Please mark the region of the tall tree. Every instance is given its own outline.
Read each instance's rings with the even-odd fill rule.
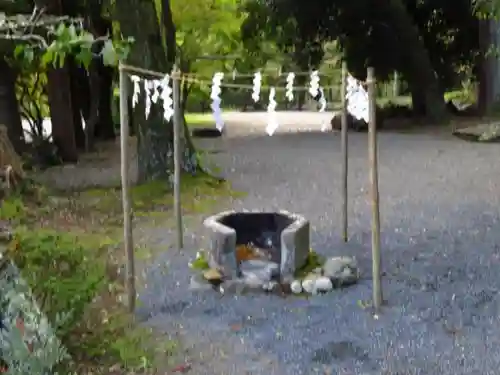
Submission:
[[[500,22],[498,21],[500,13],[500,1],[496,0],[473,0],[474,10],[476,15],[479,19],[479,31],[478,40],[479,38],[480,51],[477,74],[479,83],[478,98],[478,107],[481,114],[486,115],[491,113],[496,105],[498,105],[500,100],[500,66],[498,57],[500,52]]]
[[[169,0],[156,1],[150,0],[122,0],[115,3],[113,13],[120,25],[120,32],[125,36],[132,36],[136,39],[126,63],[134,66],[159,72],[171,73],[176,60],[176,31],[172,16]],[[138,139],[138,158],[139,182],[158,179],[166,179],[171,176],[173,169],[173,122],[165,123],[163,116],[163,111],[161,105],[152,105],[151,113],[146,121],[144,114],[144,102],[142,100],[134,112],[134,122]],[[184,166],[188,169],[193,160],[194,150],[188,148],[183,151],[184,159]]]
[[[115,135],[112,114],[112,98],[113,80],[115,73],[115,68],[111,66],[105,66],[101,54],[105,42],[94,43],[92,50],[95,56],[87,67],[75,62],[73,58],[68,62],[71,76],[71,93],[73,101],[73,109],[75,120],[75,130],[78,147],[82,148],[93,149],[94,138],[101,140],[114,139]],[[83,17],[85,27],[96,39],[105,37],[107,35],[112,35],[112,22],[103,16],[104,10],[102,0],[71,1],[65,0],[65,14],[75,17]],[[86,129],[84,134],[81,124],[82,116],[85,121]]]
[[[194,72],[208,80],[214,72],[232,70],[235,66],[235,61],[239,59],[243,51],[240,35],[240,31],[243,15],[238,11],[239,5],[237,0],[216,0],[209,2],[202,0],[193,0],[189,2],[177,1],[172,1],[172,14],[174,22],[178,26],[176,32],[176,39],[179,67],[183,73]],[[182,90],[184,105],[191,89],[198,84],[185,80]]]
[[[49,65],[47,68],[48,88],[48,98],[52,127],[52,139],[58,150],[59,155],[64,162],[76,162],[78,159],[78,152],[75,134],[75,129],[81,120],[75,117],[73,109],[74,101],[71,96],[71,85],[69,64],[67,62],[60,66],[55,66]],[[36,0],[35,3],[38,8],[44,10],[45,14],[60,16],[65,15],[64,3],[60,0]],[[75,127],[75,118],[77,123]]]
[[[389,0],[378,4],[367,0],[352,1],[346,0],[305,2],[297,0],[270,0],[265,2],[255,1],[261,6],[265,6],[269,11],[271,20],[266,27],[277,30],[291,20],[296,24],[296,30],[302,30],[302,34],[309,36],[306,40],[316,43],[331,40],[338,40],[351,71],[361,79],[365,79],[366,66],[373,66],[379,78],[384,79],[395,70],[402,72],[411,89],[416,107],[423,114],[434,120],[438,120],[445,116],[444,89],[448,83],[445,76],[456,76],[455,68],[466,60],[472,61],[477,45],[473,37],[464,37],[463,26],[473,35],[478,31],[472,16],[470,0],[462,0],[451,3],[444,1]]]
[[[17,71],[7,62],[5,54],[0,60],[0,70],[3,74],[0,74],[0,125],[5,125],[7,128],[9,137],[17,153],[21,153],[24,148],[24,142],[21,116],[18,105],[15,87],[17,76]]]

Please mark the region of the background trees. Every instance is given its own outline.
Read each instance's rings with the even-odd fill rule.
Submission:
[[[126,51],[128,64],[167,73],[176,65],[184,74],[195,73],[207,82],[216,70],[244,72],[291,70],[309,71],[325,64],[325,60],[346,60],[350,71],[362,80],[367,65],[373,66],[379,81],[387,80],[397,71],[411,96],[415,113],[436,121],[447,116],[444,92],[462,87],[465,82],[483,81],[481,102],[494,100],[494,85],[486,85],[494,72],[492,58],[485,57],[493,42],[492,22],[479,20],[494,13],[489,3],[460,0],[452,2],[441,0],[391,0],[378,4],[365,0],[353,1],[245,0],[186,1],[175,0],[123,1],[97,0],[25,0],[13,2],[5,0],[0,2],[0,15],[32,14],[36,4],[38,20],[26,18],[24,26],[16,29],[16,39],[6,34],[12,31],[12,24],[0,26],[1,42],[0,121],[8,126],[10,138],[19,152],[27,151],[20,117],[29,117],[38,140],[43,118],[51,117],[53,150],[44,141],[36,141],[64,162],[76,162],[83,151],[92,149],[96,141],[111,140],[115,138],[117,117],[112,114],[116,98],[116,61]],[[133,119],[134,130],[138,140],[139,176],[140,181],[168,177],[171,170],[172,125],[163,123],[159,108],[155,108],[147,122],[139,109]],[[192,84],[186,79],[182,87],[183,109],[207,109],[209,85]],[[64,16],[80,22],[71,29],[66,18],[66,28],[40,26],[34,21]],[[244,109],[250,103],[248,96],[233,89],[225,102]],[[185,144],[184,168],[188,170],[196,169],[196,154],[188,140]],[[44,47],[27,34],[41,37],[49,43]],[[299,108],[303,107],[305,97],[299,95]],[[128,43],[131,36],[136,43]]]
[[[252,13],[244,28],[247,37],[252,36],[256,39],[265,29],[284,51],[294,51],[296,63],[305,70],[318,65],[322,58],[322,49],[326,40],[338,41],[349,68],[358,78],[363,78],[367,65],[373,66],[380,80],[387,79],[394,71],[398,71],[410,86],[414,107],[417,112],[437,120],[445,115],[444,91],[456,88],[467,73],[474,73],[479,51],[479,23],[470,0],[461,0],[456,2],[436,1],[393,0],[378,4],[370,1],[350,1],[344,0],[332,1],[320,0],[305,2],[294,0],[272,0],[266,3],[257,0],[247,6]]]

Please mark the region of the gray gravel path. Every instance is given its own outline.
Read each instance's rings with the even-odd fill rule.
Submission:
[[[249,192],[248,196],[233,203],[236,208],[282,208],[303,214],[311,220],[313,249],[326,255],[356,255],[361,265],[364,276],[360,283],[347,289],[308,299],[282,299],[274,296],[218,296],[209,292],[190,292],[187,287],[190,275],[187,263],[204,241],[199,225],[190,226],[187,251],[180,255],[172,249],[164,252],[147,271],[148,286],[141,294],[142,305],[138,314],[148,324],[168,333],[178,332],[187,350],[186,355],[192,366],[190,374],[222,375],[263,374],[289,375],[298,374],[420,374],[424,375],[497,374],[500,367],[500,205],[500,148],[496,145],[475,145],[443,136],[388,134],[380,134],[380,177],[384,296],[388,303],[380,317],[375,320],[359,302],[371,299],[370,262],[370,208],[367,198],[367,134],[350,134],[350,242],[344,245],[340,239],[340,136],[332,133],[289,133],[267,137],[260,129],[244,137],[242,128],[230,132],[222,143],[227,153],[215,155],[236,188]],[[166,249],[173,238],[163,228],[147,235]]]

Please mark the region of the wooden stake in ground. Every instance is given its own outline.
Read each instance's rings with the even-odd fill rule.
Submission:
[[[370,190],[372,214],[372,266],[373,288],[373,305],[375,312],[379,311],[382,304],[383,297],[382,297],[381,274],[380,265],[381,267],[380,242],[380,217],[379,200],[378,177],[378,159],[377,140],[376,117],[375,79],[373,68],[368,68],[367,75],[367,79],[369,102],[369,157],[370,179]]]
[[[341,99],[342,106],[341,111],[341,143],[342,165],[342,237],[344,242],[348,242],[348,145],[347,102],[346,98],[347,80],[347,67],[344,61],[342,65]]]
[[[182,218],[181,195],[181,144],[182,120],[180,97],[180,79],[181,81],[180,73],[175,67],[172,75],[173,93],[173,99],[174,115],[173,119],[174,131],[174,205],[174,212],[176,224],[177,238],[177,243],[179,251],[184,247],[183,238],[183,222]]]
[[[128,307],[132,313],[135,309],[136,294],[135,279],[135,264],[133,243],[132,230],[132,209],[130,199],[130,192],[129,185],[130,181],[128,172],[129,156],[128,146],[129,144],[129,124],[128,101],[128,79],[124,68],[120,64],[119,71],[120,99],[120,130],[121,152],[121,168],[122,190],[122,195],[124,222],[124,246],[126,254],[126,273],[127,271],[126,283],[128,299]]]

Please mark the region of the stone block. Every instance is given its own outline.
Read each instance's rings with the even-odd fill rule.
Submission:
[[[206,219],[203,224],[212,232],[208,258],[209,266],[221,270],[227,278],[238,278],[242,276],[236,255],[236,249],[238,245],[247,245],[251,243],[269,252],[269,260],[279,265],[279,275],[281,280],[290,279],[298,268],[302,267],[306,261],[310,248],[310,224],[304,217],[284,211],[274,212],[246,211],[228,211],[217,214]]]

